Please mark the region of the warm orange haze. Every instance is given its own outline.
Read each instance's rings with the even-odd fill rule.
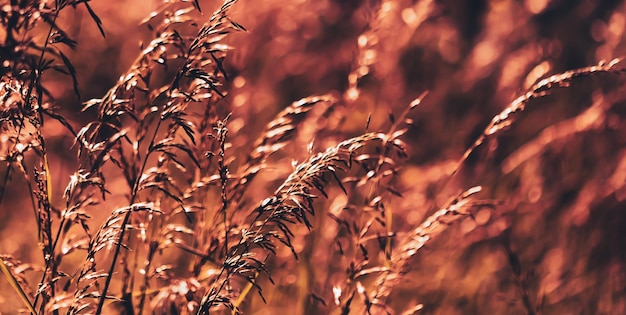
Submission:
[[[3,0],[0,9],[0,314],[626,314],[626,95],[625,60],[626,5],[623,1],[575,0],[352,0],[282,1],[210,0],[84,1]]]

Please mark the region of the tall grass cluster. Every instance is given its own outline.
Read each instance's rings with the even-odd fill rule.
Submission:
[[[626,55],[626,5],[622,1],[500,0],[459,1],[409,0],[320,0],[316,1],[176,0],[161,1],[5,0],[0,6],[0,313],[54,314],[626,314],[626,93],[621,55]]]

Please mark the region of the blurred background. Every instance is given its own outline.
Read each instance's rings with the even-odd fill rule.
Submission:
[[[347,108],[333,141],[317,143],[320,150],[338,139],[363,134],[370,114],[369,130],[386,130],[390,113],[401,113],[413,99],[428,90],[424,103],[409,115],[414,122],[405,138],[410,156],[399,173],[397,186],[405,197],[397,202],[394,226],[406,232],[421,222],[425,216],[464,189],[482,184],[485,197],[502,203],[495,209],[481,211],[450,228],[421,252],[412,271],[396,289],[389,302],[400,310],[418,302],[425,306],[420,314],[529,314],[528,308],[543,314],[626,314],[626,172],[624,79],[618,74],[604,74],[572,80],[570,88],[556,88],[543,98],[531,101],[517,122],[501,136],[486,143],[452,175],[464,153],[482,133],[491,120],[540,79],[572,69],[594,65],[626,55],[626,5],[619,0],[476,0],[404,1],[344,0],[240,1],[231,9],[231,18],[249,31],[231,34],[226,40],[233,49],[225,60],[229,81],[224,113],[232,112],[231,128],[256,134],[281,110],[299,98],[330,93],[342,96]],[[132,63],[153,33],[144,19],[163,4],[159,1],[90,1],[102,21],[107,37],[103,38],[84,7],[62,11],[60,24],[79,45],[66,53],[77,70],[81,100],[75,98],[69,78],[52,72],[43,75],[44,83],[56,99],[58,110],[76,127],[94,119],[96,112],[81,112],[82,102],[102,97]],[[0,251],[30,263],[40,261],[35,224],[24,224],[34,219],[25,185],[15,176],[0,207]],[[63,206],[62,191],[78,165],[72,136],[52,121],[44,126],[54,181],[53,202]],[[245,310],[251,314],[274,314],[288,311],[288,290],[271,290],[266,307],[254,297]],[[19,305],[4,280],[0,280],[0,311],[9,314]],[[219,4],[215,1],[199,1],[206,19]],[[297,313],[324,313],[323,306],[306,306]],[[300,260],[316,256],[314,244]],[[299,285],[293,277],[278,288]],[[94,223],[106,217],[108,213],[94,213]],[[321,295],[312,281],[306,291]],[[110,203],[125,199],[113,193]],[[302,268],[314,268],[312,260]]]

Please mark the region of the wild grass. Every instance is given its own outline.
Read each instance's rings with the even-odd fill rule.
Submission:
[[[623,37],[626,8],[621,2],[564,4],[545,1],[483,1],[476,5],[428,1],[270,2],[262,5],[241,0],[148,2],[156,9],[134,27],[144,33],[134,35],[106,21],[133,15],[116,2],[112,12],[92,1],[11,1],[1,5],[0,171],[0,312],[42,314],[280,314],[476,314],[614,314],[626,311],[622,223],[626,175],[624,141]],[[573,22],[585,22],[585,38],[562,35]],[[593,50],[580,49],[586,56],[576,59],[569,49],[592,42]],[[144,37],[139,49],[122,46],[135,35]],[[96,52],[110,43],[124,51],[117,54]],[[120,77],[105,87],[106,74]]]

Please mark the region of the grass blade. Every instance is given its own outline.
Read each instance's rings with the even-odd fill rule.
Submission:
[[[3,259],[0,259],[0,269],[10,284],[19,296],[22,301],[32,314],[37,314],[37,313],[29,299],[17,280],[6,265]]]

